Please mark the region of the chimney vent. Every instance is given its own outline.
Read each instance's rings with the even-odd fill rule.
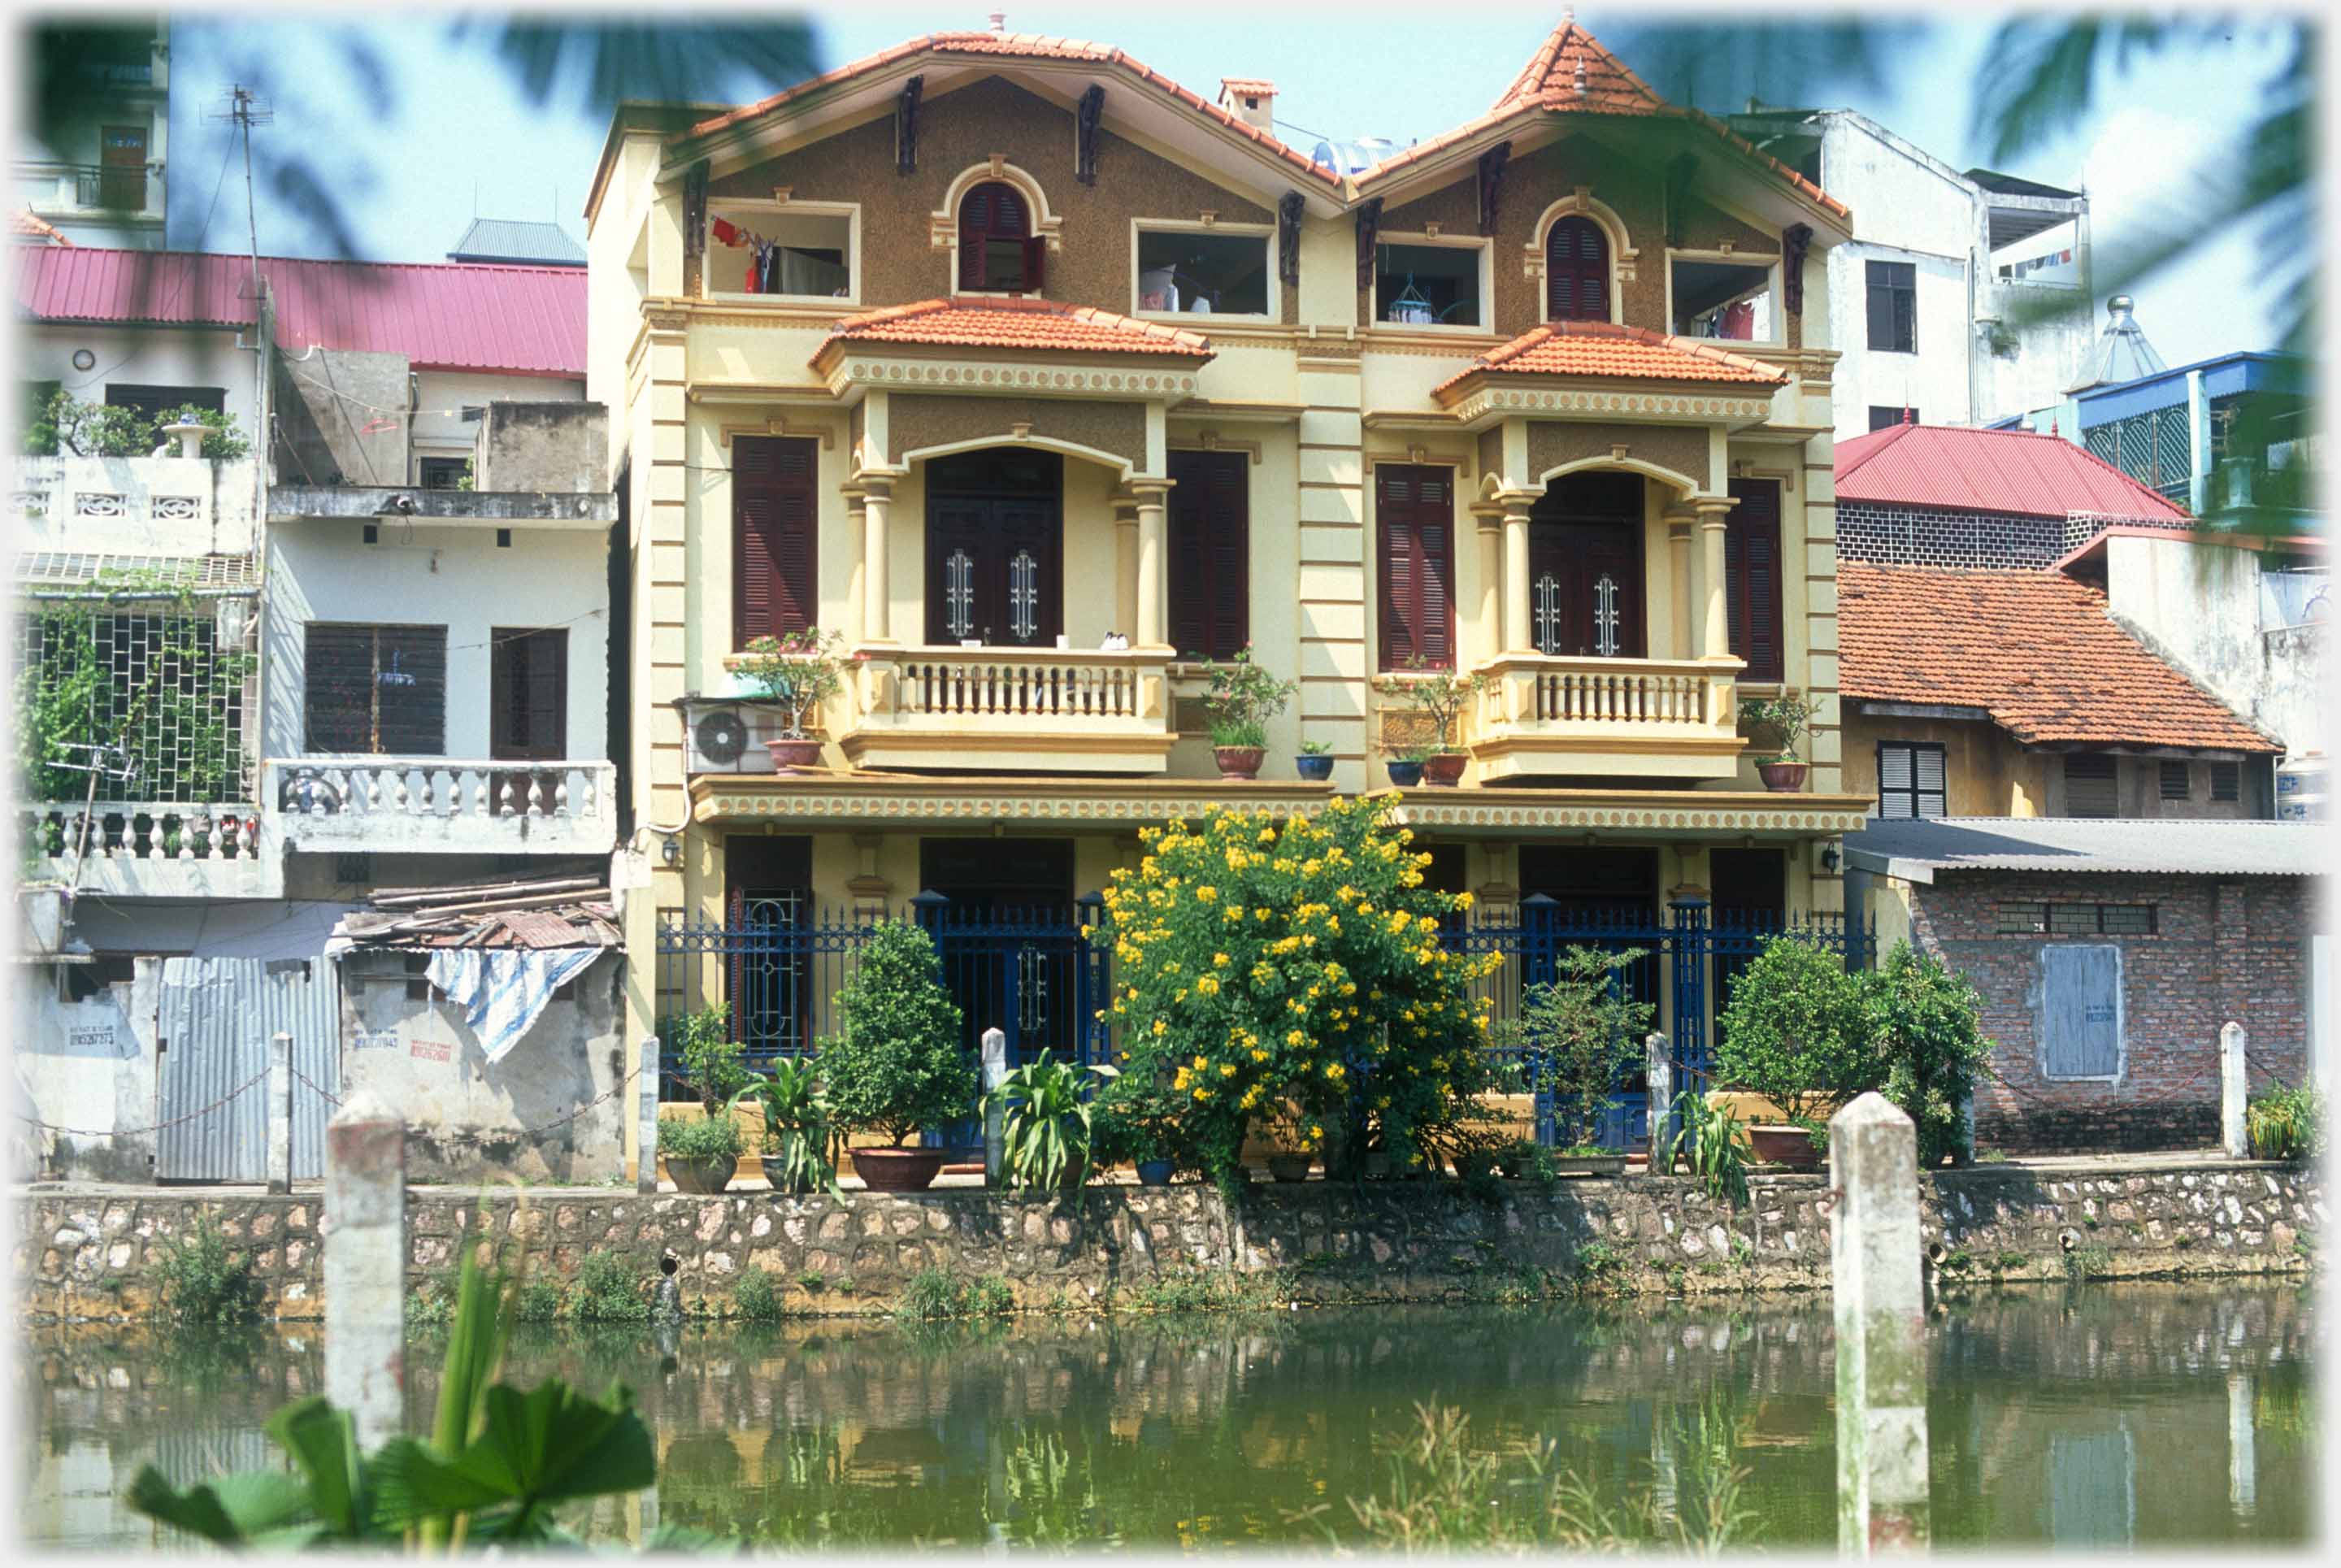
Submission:
[[[1263,133],[1272,135],[1272,107],[1277,89],[1272,82],[1260,79],[1229,78],[1220,83],[1220,105],[1240,122]]]

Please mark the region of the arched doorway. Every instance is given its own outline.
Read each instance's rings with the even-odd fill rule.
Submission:
[[[1644,477],[1636,472],[1597,470],[1566,474],[1550,481],[1530,512],[1529,581],[1529,632],[1537,652],[1552,656],[1641,658],[1646,654]]]
[[[925,641],[953,647],[971,639],[987,645],[1052,647],[1063,624],[1062,537],[1063,458],[1056,453],[1022,447],[993,447],[934,458],[925,467],[926,541]]]

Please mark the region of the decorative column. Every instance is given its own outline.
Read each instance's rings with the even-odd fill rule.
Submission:
[[[1124,493],[1113,497],[1115,529],[1115,616],[1110,629],[1135,641],[1139,598],[1138,566],[1140,556],[1139,516],[1135,498]]]
[[[1725,516],[1737,501],[1730,497],[1701,496],[1695,503],[1698,516],[1702,573],[1702,632],[1699,644],[1699,657],[1707,658],[1730,657],[1725,575]]]
[[[1138,556],[1135,576],[1136,606],[1133,647],[1161,652],[1167,647],[1166,599],[1168,557],[1166,497],[1171,484],[1170,480],[1134,480],[1131,486],[1136,498]]]
[[[1500,655],[1505,646],[1502,621],[1503,590],[1503,509],[1490,503],[1479,503],[1470,507],[1476,526],[1479,585],[1473,644],[1481,660],[1491,660]]]
[[[1517,492],[1498,497],[1503,504],[1503,649],[1509,653],[1532,653],[1534,649],[1529,614],[1529,531],[1530,496]]]
[[[888,524],[891,503],[892,479],[866,478],[862,482],[863,490],[863,641],[870,643],[892,643]]]
[[[1666,512],[1670,574],[1674,657],[1686,660],[1698,656],[1698,639],[1691,617],[1694,600],[1691,537],[1697,514],[1688,507],[1669,506]]]

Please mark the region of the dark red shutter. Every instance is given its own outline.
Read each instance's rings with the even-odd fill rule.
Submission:
[[[1609,263],[1606,236],[1597,224],[1582,216],[1569,216],[1557,221],[1549,232],[1547,252],[1547,318],[1552,320],[1609,321]]]
[[[1008,287],[1007,292],[1040,292],[1042,267],[1038,248],[1046,242],[1032,231],[1027,203],[1019,189],[996,180],[975,185],[963,195],[960,210],[960,288],[982,291],[988,285],[986,256],[990,241],[1011,241],[1022,246],[1022,280]]]
[[[1386,670],[1403,670],[1418,654],[1427,667],[1452,668],[1454,657],[1453,568],[1454,484],[1451,469],[1387,464],[1376,466],[1376,504],[1381,564],[1379,617],[1381,665]]]
[[[1175,451],[1170,454],[1170,475],[1174,480],[1170,506],[1170,640],[1180,654],[1222,660],[1230,658],[1248,643],[1248,458],[1243,453]]]
[[[806,439],[737,436],[732,444],[734,644],[740,647],[757,636],[775,635],[812,626],[818,622],[816,454],[813,441]]]
[[[1741,679],[1776,683],[1785,679],[1779,484],[1774,480],[1734,480],[1729,492],[1739,502],[1727,515],[1725,534],[1727,594],[1730,651],[1747,662]]]

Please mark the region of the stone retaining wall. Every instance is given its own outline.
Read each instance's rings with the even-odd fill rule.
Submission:
[[[687,1304],[720,1313],[744,1269],[764,1269],[800,1312],[879,1311],[920,1270],[1005,1276],[1025,1305],[1085,1302],[1183,1274],[1235,1275],[1301,1300],[1438,1300],[1561,1288],[1578,1281],[1633,1293],[1828,1287],[1827,1181],[1818,1175],[1757,1178],[1748,1205],[1734,1211],[1680,1177],[1564,1181],[1549,1189],[1508,1183],[1500,1201],[1480,1201],[1452,1183],[1260,1186],[1232,1213],[1211,1187],[1091,1187],[1081,1199],[1036,1200],[961,1188],[914,1195],[646,1197],[591,1189],[499,1190],[483,1196],[419,1189],[410,1194],[410,1279],[421,1283],[449,1272],[466,1236],[521,1237],[550,1278],[573,1279],[587,1253],[606,1248],[634,1261],[646,1291],[671,1256]],[[2306,1269],[2325,1216],[2316,1172],[2262,1163],[2057,1169],[1981,1166],[1925,1177],[1926,1241],[1938,1280],[2286,1272]],[[164,1248],[207,1213],[250,1261],[277,1316],[312,1318],[322,1313],[319,1196],[88,1188],[21,1193],[15,1263],[21,1309],[33,1321],[139,1317],[153,1309]]]

